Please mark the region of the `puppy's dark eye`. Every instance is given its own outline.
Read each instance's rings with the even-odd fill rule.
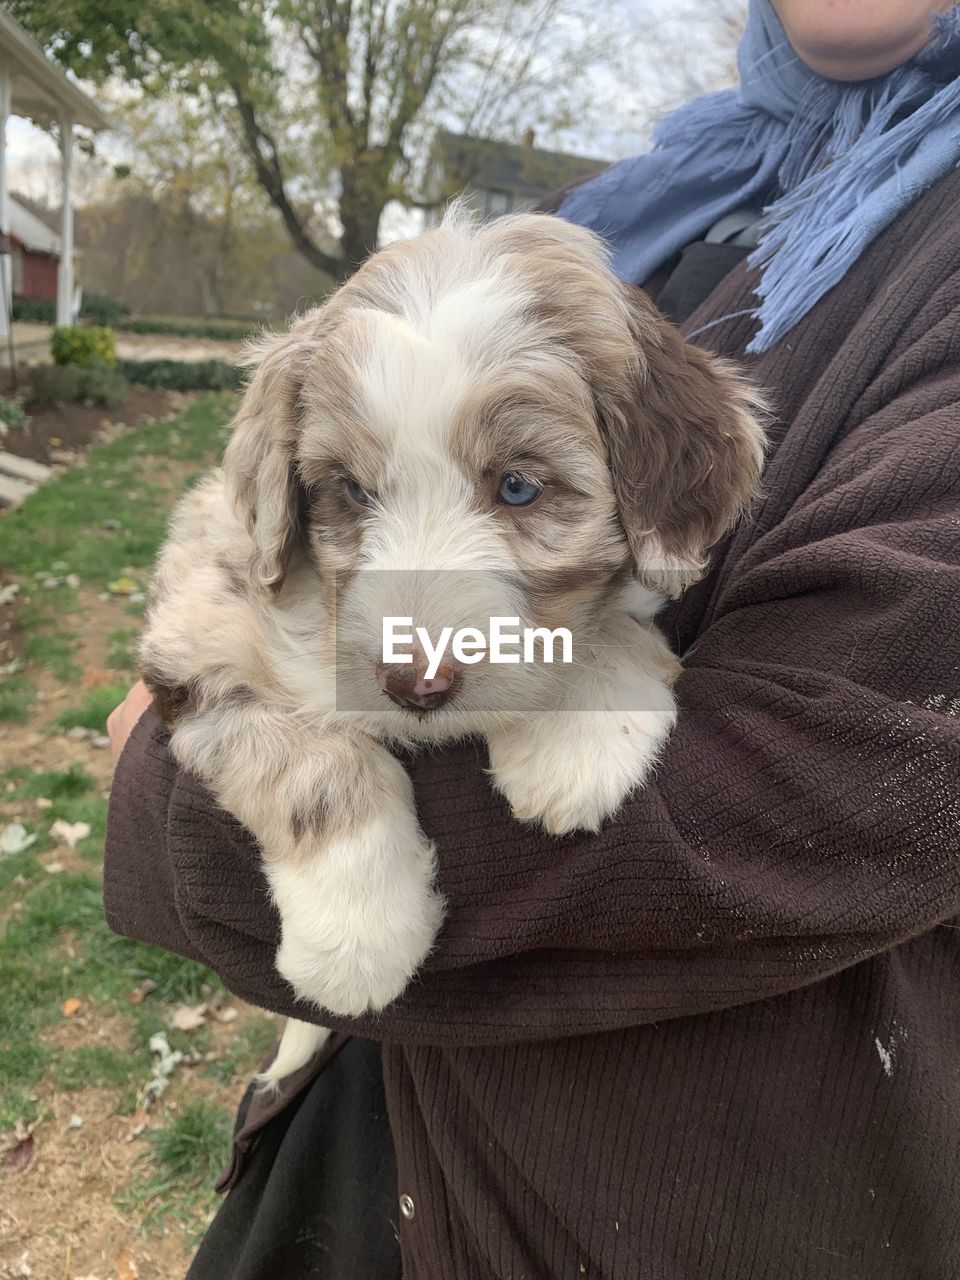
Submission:
[[[517,473],[511,472],[502,477],[497,493],[497,501],[512,507],[523,507],[531,505],[543,492],[542,486],[526,479]]]
[[[369,493],[352,477],[347,477],[344,481],[344,487],[347,495],[351,502],[360,507],[369,507],[374,501],[374,496]]]

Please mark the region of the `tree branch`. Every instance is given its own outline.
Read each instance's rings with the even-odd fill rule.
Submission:
[[[231,82],[231,89],[235,98],[242,126],[245,147],[252,161],[258,182],[280,213],[286,228],[296,248],[314,266],[340,280],[346,275],[349,269],[344,259],[329,254],[322,250],[309,235],[287,195],[279,152],[275,141],[258,122],[254,105],[238,83]]]

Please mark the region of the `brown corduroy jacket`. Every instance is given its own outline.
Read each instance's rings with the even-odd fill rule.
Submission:
[[[679,722],[655,778],[600,835],[555,840],[519,827],[486,783],[482,748],[470,744],[411,762],[423,827],[437,842],[449,916],[435,954],[399,1003],[351,1027],[381,1042],[401,1191],[413,1200],[413,1217],[399,1217],[405,1280],[950,1280],[960,1275],[960,894],[960,173],[926,194],[773,351],[748,363],[778,409],[763,502],[714,555],[711,574],[666,615],[665,628],[684,659]],[[280,1012],[304,1015],[272,966],[278,930],[251,840],[170,757],[162,725],[148,712],[123,755],[113,794],[106,862],[107,916],[116,930],[207,962],[238,995]],[[702,345],[738,357],[752,334],[750,276],[738,266],[685,326]]]

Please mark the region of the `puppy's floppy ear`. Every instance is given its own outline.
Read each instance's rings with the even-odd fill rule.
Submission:
[[[608,384],[597,392],[598,421],[605,444],[619,511],[641,582],[673,597],[702,576],[709,549],[729,528],[757,494],[765,443],[763,398],[731,365],[684,341],[677,329],[663,318],[639,289],[627,290],[637,355],[619,388]]]
[[[251,535],[254,546],[250,575],[263,587],[276,589],[282,584],[289,555],[297,536],[299,496],[295,465],[295,447],[299,429],[301,392],[305,365],[313,346],[318,324],[314,311],[297,321],[285,335],[270,337],[250,349],[246,360],[257,368],[244,394],[223,459],[227,495]]]

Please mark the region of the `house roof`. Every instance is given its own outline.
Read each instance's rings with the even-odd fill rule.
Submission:
[[[488,190],[504,190],[529,199],[542,198],[571,181],[589,176],[607,167],[610,160],[539,149],[531,143],[514,144],[452,133],[444,130],[438,133],[435,148],[446,173],[458,183]]]
[[[15,197],[8,197],[9,204],[10,234],[28,250],[53,255],[59,257],[61,250],[60,236],[32,211],[19,202]]]
[[[57,120],[65,113],[76,124],[99,130],[111,127],[110,117],[48,58],[41,46],[0,6],[0,55],[9,65],[11,76],[11,114],[30,118],[44,125]]]

